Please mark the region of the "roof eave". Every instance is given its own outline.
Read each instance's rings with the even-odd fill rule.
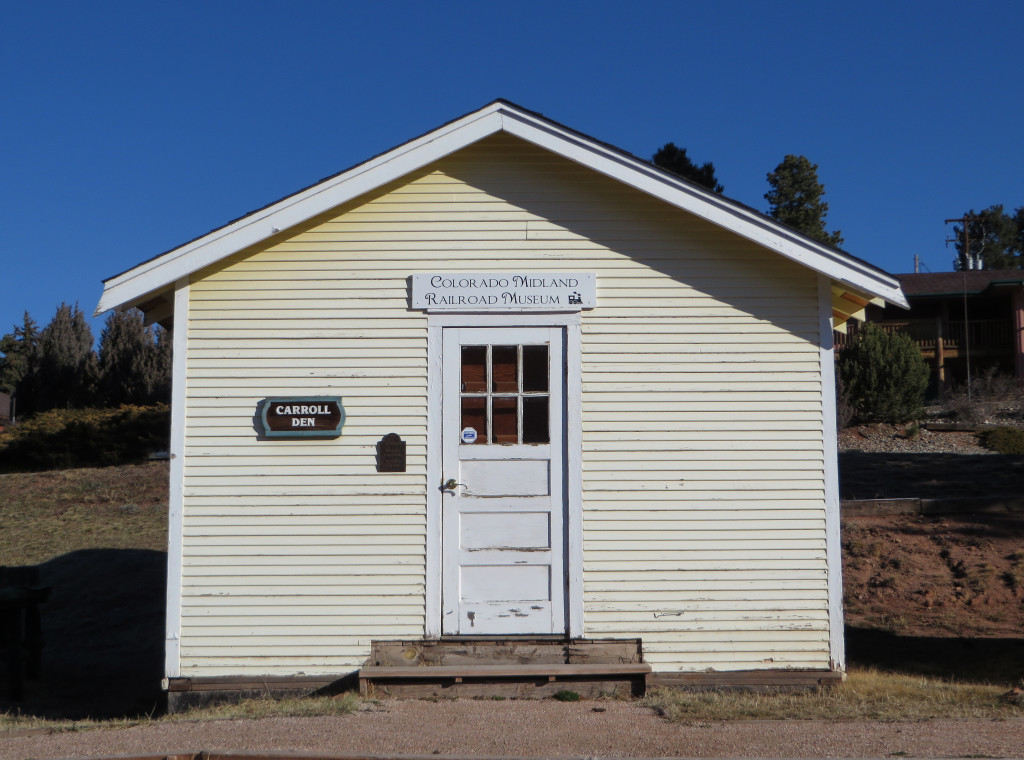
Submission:
[[[365,162],[107,280],[96,313],[140,299],[230,255],[258,243],[497,132],[505,131],[703,218],[857,291],[908,308],[897,278],[836,249],[815,242],[764,215],[671,174],[625,152],[504,101],[497,101]]]
[[[237,220],[204,236],[104,281],[104,290],[96,310],[97,314],[141,297],[250,246],[254,245],[362,194],[370,191],[489,135],[500,129],[500,117],[495,113],[500,104],[495,103],[357,166]]]

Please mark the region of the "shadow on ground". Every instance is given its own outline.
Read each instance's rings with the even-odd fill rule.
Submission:
[[[873,667],[883,671],[912,675],[921,675],[959,681],[984,682],[1009,686],[1019,685],[1024,676],[1024,638],[973,638],[902,636],[878,630],[846,626],[847,657],[849,665],[857,667]]]
[[[0,701],[0,709],[45,718],[71,719],[133,717],[163,712],[165,699],[160,687],[163,667],[165,553],[141,550],[84,550],[64,555],[41,565],[41,581],[54,589],[43,609],[45,644],[42,678],[27,681],[25,698],[21,702]],[[1024,677],[1024,639],[975,639],[899,636],[876,630],[846,627],[849,664],[894,672],[1014,684]],[[0,680],[0,698],[6,697],[7,682]]]
[[[75,551],[40,565],[41,583],[52,588],[51,598],[42,606],[44,645],[41,678],[27,680],[24,698],[17,702],[7,701],[6,668],[0,668],[0,710],[48,718],[75,719],[139,716],[162,711],[164,698],[160,686],[163,670],[166,568],[166,553],[156,551],[103,549]]]
[[[1024,478],[1024,455],[995,455],[878,453],[855,451],[845,451],[839,453],[840,493],[842,499],[910,498],[969,498],[981,495],[996,497],[1019,496]]]

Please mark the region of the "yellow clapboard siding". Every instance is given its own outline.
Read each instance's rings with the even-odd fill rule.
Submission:
[[[349,474],[365,477],[365,466],[355,462],[348,462],[342,465],[337,464],[337,453],[332,451],[321,456],[304,456],[301,464],[293,463],[282,463],[281,455],[253,456],[246,466],[238,467],[233,464],[238,459],[226,453],[224,456],[210,455],[203,456],[199,463],[194,466],[193,472],[201,473],[205,469],[211,468],[220,470],[226,467],[232,467],[235,473],[259,475],[272,471],[275,467],[286,471],[290,474],[331,474],[344,475]],[[423,466],[424,457],[415,455],[408,457],[411,464]],[[267,450],[255,449],[261,453]]]
[[[290,340],[283,346],[276,346],[268,340],[268,345],[252,348],[238,348],[234,341],[195,349],[189,354],[196,367],[205,364],[217,365],[222,362],[252,362],[261,363],[268,360],[276,362],[290,362],[294,368],[296,362],[318,362],[326,365],[340,361],[359,359],[364,362],[376,358],[413,358],[426,361],[426,346],[408,346],[405,342],[394,340],[372,347],[363,346],[360,341],[332,341],[337,345],[317,347],[315,341],[302,343]]]
[[[708,610],[729,609],[741,609],[747,611],[754,609],[817,609],[825,598],[827,591],[821,588],[790,589],[786,590],[750,588],[740,591],[728,588],[710,588],[689,591],[678,589],[665,589],[659,592],[631,591],[603,592],[588,592],[585,597],[588,611],[631,614],[664,613],[694,615]]]
[[[769,520],[759,521],[755,519],[741,520],[732,517],[713,520],[662,520],[657,523],[657,535],[666,540],[685,542],[689,540],[725,541],[744,540],[736,538],[745,530],[750,531],[750,535],[778,540],[797,538],[819,539],[823,525],[816,520]],[[594,536],[590,541],[613,540],[611,533],[619,534],[626,541],[639,537],[651,536],[651,527],[639,525],[634,521],[598,521],[586,520],[585,526],[593,528]],[[601,538],[607,532],[607,538]]]
[[[207,482],[193,485],[191,476],[186,475],[185,496],[209,497],[216,494],[228,498],[235,496],[260,496],[270,487],[275,487],[280,494],[293,497],[306,496],[314,497],[331,494],[335,496],[342,495],[347,499],[367,503],[372,497],[386,497],[378,499],[379,503],[387,503],[392,497],[415,496],[422,498],[423,486],[406,486],[390,485],[378,486],[366,485],[347,489],[339,494],[339,489],[332,487],[295,485],[290,481],[251,484],[248,480],[232,483]]]
[[[646,654],[648,644],[652,651],[658,651],[658,642],[676,642],[677,647],[692,635],[704,635],[718,631],[723,637],[735,632],[749,632],[792,631],[804,634],[811,632],[820,634],[827,631],[827,617],[806,612],[788,612],[782,615],[773,612],[753,613],[740,617],[721,614],[686,615],[684,611],[666,611],[662,617],[656,618],[649,614],[634,618],[622,618],[618,621],[603,619],[594,621],[594,629],[610,635],[622,635],[622,631],[635,627],[642,631]],[[780,637],[774,640],[781,643],[788,641],[788,637]],[[728,656],[728,651],[723,647],[717,654]],[[772,638],[762,638],[765,644],[772,642]]]
[[[403,544],[410,543],[409,537],[422,538],[423,526],[407,520],[403,523],[398,521],[380,523],[389,527],[385,532],[371,524],[343,523],[332,523],[320,518],[297,518],[293,516],[272,521],[254,519],[247,522],[240,520],[215,522],[211,520],[206,522],[196,520],[189,516],[184,527],[185,534],[199,538],[205,538],[212,541],[214,536],[235,542],[250,540],[258,536],[271,536],[286,539],[316,535],[325,537],[336,536],[352,537],[353,541],[369,545],[391,540]]]
[[[348,494],[304,494],[300,496],[278,493],[270,495],[263,493],[245,495],[234,493],[194,494],[190,500],[188,514],[217,514],[219,509],[224,508],[227,514],[233,509],[241,507],[252,512],[254,508],[294,509],[316,511],[321,513],[330,508],[330,514],[350,514],[370,517],[381,514],[405,514],[415,507],[417,513],[423,512],[422,492],[416,491],[406,495],[393,494],[367,495],[356,501]]]
[[[191,628],[209,630],[239,628],[259,628],[267,630],[268,635],[297,636],[304,638],[306,633],[328,635],[356,622],[360,627],[387,624],[388,616],[407,623],[422,620],[423,614],[421,599],[410,597],[405,605],[380,603],[339,607],[331,614],[324,614],[321,607],[312,606],[266,603],[262,604],[225,606],[221,604],[183,608],[183,617]],[[374,614],[366,614],[367,609],[372,609]]]
[[[686,473],[696,477],[705,472],[709,477],[718,477],[718,473],[726,473],[736,478],[736,461],[744,461],[738,457],[733,462],[717,457],[709,461],[683,459],[675,452],[652,452],[649,458],[644,453],[619,451],[611,452],[586,452],[583,461],[583,472],[588,474],[613,473],[625,479],[646,479],[645,474],[656,473],[655,477],[665,477],[662,473]],[[748,477],[757,478],[764,477],[768,478],[791,477],[785,473],[806,472],[809,465],[807,461],[788,462],[781,459],[781,452],[775,452],[777,456],[764,461],[745,464],[744,472]]]
[[[757,533],[758,538],[744,537],[707,538],[699,533],[695,535],[686,534],[686,538],[667,536],[662,541],[649,536],[627,535],[585,538],[584,543],[584,553],[594,562],[599,562],[611,553],[620,552],[627,554],[647,553],[651,559],[677,557],[681,558],[712,559],[717,552],[724,558],[764,556],[761,552],[777,552],[781,555],[822,556],[825,548],[824,540],[806,536],[787,536],[785,531],[780,531],[778,537],[773,530]],[[242,542],[249,539],[239,538],[238,543],[244,546]]]
[[[583,478],[589,487],[600,488],[617,482],[626,489],[677,488],[682,487],[703,489],[724,487],[731,482],[748,483],[756,487],[756,483],[764,483],[766,488],[777,489],[782,484],[787,484],[791,487],[819,487],[824,476],[820,472],[817,478],[807,471],[778,469],[770,470],[745,470],[742,475],[726,470],[703,470],[697,467],[687,470],[678,468],[653,466],[644,472],[635,470],[624,472],[610,466],[600,468],[585,469]],[[630,464],[625,459],[623,465]]]
[[[585,439],[592,441],[591,445],[616,450],[624,446],[639,445],[638,433],[642,432],[644,439],[654,444],[675,440],[672,430],[664,430],[651,426],[646,426],[642,431],[634,430],[630,431],[621,427],[615,430],[590,430]],[[738,434],[731,439],[716,440],[712,435],[701,445],[701,441],[676,441],[674,445],[680,454],[692,452],[696,455],[711,452],[764,451],[765,443],[743,438]],[[776,452],[812,452],[820,454],[822,448],[813,441],[787,440],[771,444]]]
[[[702,490],[695,488],[687,488],[685,495],[686,501],[705,502],[710,504],[719,503],[729,503],[742,496],[751,501],[755,500],[765,502],[771,501],[788,502],[803,499],[823,499],[823,491],[813,488],[799,490],[784,488],[782,483],[778,489],[760,488],[755,487],[711,490]],[[680,490],[638,491],[630,492],[630,501],[636,503],[644,502],[647,509],[658,509],[658,502],[670,502],[678,505],[681,495]],[[590,498],[595,504],[603,502],[622,502],[621,487],[615,497],[615,490],[603,490],[599,487],[589,488]]]
[[[584,592],[587,600],[598,601],[623,598],[653,598],[683,600],[689,595],[697,595],[709,599],[715,598],[720,594],[726,595],[733,594],[740,598],[752,595],[762,595],[768,598],[781,594],[799,591],[820,594],[824,590],[817,575],[796,580],[792,577],[764,579],[759,575],[755,578],[743,578],[742,589],[737,589],[737,577],[724,580],[682,579],[672,580],[624,580],[605,578],[584,581]]]
[[[627,585],[648,582],[652,584],[677,584],[681,589],[704,582],[744,589],[748,583],[766,582],[780,588],[787,583],[821,583],[825,576],[825,567],[800,570],[785,568],[770,568],[760,567],[753,571],[739,568],[669,568],[658,574],[658,579],[652,579],[646,568],[617,568],[606,571],[597,570],[585,580],[585,588],[589,593],[604,588],[614,589],[620,584]]]
[[[385,533],[379,531],[375,534],[349,530],[344,526],[296,526],[292,527],[248,525],[243,529],[232,526],[225,528],[192,525],[186,521],[184,531],[194,555],[218,549],[228,552],[255,551],[263,546],[272,551],[282,546],[297,547],[301,546],[322,547],[328,546],[342,554],[380,553],[382,547],[397,553],[415,553],[422,544],[422,530],[401,532],[393,528]],[[742,546],[752,542],[743,542]]]
[[[715,480],[695,480],[691,479],[618,481],[593,478],[584,478],[584,487],[595,494],[607,492],[621,492],[627,483],[638,499],[661,498],[660,496],[650,497],[651,494],[671,494],[674,498],[699,493],[707,493],[713,490],[722,491],[727,490],[734,494],[752,492],[768,496],[781,491],[789,493],[801,487],[804,491],[815,491],[823,488],[823,481],[805,480],[756,481],[730,480],[726,478]]]
[[[680,520],[676,518],[657,520],[655,526],[637,525],[635,520],[585,520],[585,527],[595,535],[590,541],[601,541],[604,534],[618,533],[628,540],[633,533],[650,537],[652,528],[656,528],[662,537],[684,540],[706,536],[710,540],[733,540],[740,530],[750,530],[752,535],[775,539],[802,537],[817,537],[824,526],[822,521],[812,519],[800,520],[767,520],[762,523],[754,519],[743,520],[725,518],[718,519],[704,519]],[[789,531],[793,535],[780,535],[778,531]]]
[[[641,635],[659,669],[718,667],[828,667],[820,386],[816,279],[797,266],[705,223],[511,138],[499,137],[461,151],[422,173],[340,208],[306,231],[242,253],[196,277],[190,289],[189,364],[182,666],[185,675],[336,672],[364,662],[371,638],[419,637],[423,634],[426,528],[425,506],[427,318],[406,308],[406,277],[415,272],[583,271],[598,274],[598,308],[583,313],[585,634]],[[251,424],[257,400],[274,395],[341,395],[348,415],[341,438],[325,441],[258,441]],[[374,472],[375,441],[393,429],[409,442],[409,473],[387,475]],[[699,605],[679,618],[653,618],[654,611]],[[305,631],[280,619],[281,610],[312,627]]]
[[[366,641],[361,655],[355,655],[348,658],[294,658],[284,657],[275,651],[272,656],[268,656],[265,650],[262,658],[203,657],[197,658],[191,657],[187,649],[182,649],[181,662],[182,673],[202,673],[209,677],[227,676],[290,676],[298,674],[313,676],[332,676],[357,670],[364,661],[369,645]]]
[[[211,676],[220,675],[224,676],[253,674],[258,675],[295,675],[302,672],[307,675],[328,674],[335,675],[357,669],[366,660],[365,647],[369,644],[358,637],[352,637],[350,644],[340,646],[336,640],[329,649],[320,648],[312,655],[308,650],[300,655],[279,657],[279,653],[271,651],[245,657],[233,655],[230,650],[230,645],[221,640],[212,642],[229,650],[216,655],[208,654],[206,647],[189,647],[183,651],[182,661],[194,664],[202,663]],[[255,660],[263,667],[259,670],[230,669],[238,664],[253,665]],[[199,649],[201,653],[198,657],[192,654],[192,649]],[[362,661],[357,660],[361,655]]]
[[[186,552],[185,576],[194,570],[198,574],[200,568],[216,567],[231,570],[234,575],[249,577],[265,575],[268,568],[273,567],[276,575],[311,575],[311,567],[317,567],[317,574],[323,574],[322,566],[326,566],[342,576],[352,576],[352,570],[344,566],[359,567],[359,575],[422,575],[423,563],[420,557],[412,556],[399,556],[392,560],[384,553],[360,555],[354,554],[337,555],[335,547],[324,546],[315,551],[280,553],[262,552],[258,554],[260,567],[252,567],[254,555],[250,553],[218,555]],[[203,569],[202,574],[209,572]]]
[[[587,505],[587,514],[615,513],[624,512],[636,515],[636,519],[646,519],[646,515],[652,515],[652,521],[659,514],[676,514],[681,504],[685,504],[686,511],[716,513],[737,509],[748,510],[756,509],[762,512],[766,517],[789,510],[801,509],[806,512],[821,514],[820,497],[800,499],[788,498],[781,501],[760,496],[751,499],[748,494],[743,494],[749,498],[720,498],[714,500],[694,501],[688,500],[682,501],[677,497],[663,501],[639,500],[624,502],[623,500],[595,499]]]
[[[815,650],[797,651],[776,650],[764,648],[738,652],[731,658],[724,658],[720,652],[698,650],[690,653],[684,647],[680,653],[678,647],[675,656],[655,654],[644,660],[650,663],[655,671],[699,672],[708,670],[726,672],[734,670],[785,669],[791,670],[810,669],[830,670],[830,662],[820,653],[827,650],[827,637],[821,637],[819,646]],[[678,665],[680,654],[685,658],[686,666]]]
[[[595,558],[594,553],[584,550],[584,572],[617,574],[632,569],[638,565],[652,575],[660,576],[663,572],[675,570],[682,566],[691,571],[713,571],[732,570],[755,571],[759,574],[763,571],[777,571],[824,570],[824,555],[820,552],[813,556],[796,558],[792,556],[780,557],[777,552],[761,552],[761,556],[752,558],[747,556],[714,557],[702,556],[695,552],[689,552],[684,558],[678,553],[670,556],[663,552],[656,556],[646,556],[641,552],[606,553],[602,556]]]
[[[237,607],[260,605],[273,609],[275,615],[287,615],[328,610],[347,615],[370,609],[380,610],[380,614],[422,615],[423,585],[409,584],[403,586],[367,585],[360,595],[341,585],[315,585],[307,589],[301,584],[271,586],[249,583],[244,586],[236,585],[228,588],[229,593],[224,593],[214,587],[189,585],[186,589],[189,598],[183,610],[214,610],[216,614],[231,615]]]
[[[279,453],[299,457],[302,453],[339,454],[349,453],[361,456],[368,446],[372,447],[380,437],[380,424],[389,425],[389,432],[397,432],[404,437],[408,428],[420,421],[421,415],[394,417],[375,416],[366,413],[348,416],[342,431],[346,443],[331,445],[341,439],[317,439],[318,447],[313,449],[311,443],[305,448],[301,445],[282,447],[281,441],[258,441],[266,445],[259,447],[267,454]],[[250,418],[248,425],[240,424],[237,419],[206,419],[188,416],[189,423],[195,422],[195,433],[190,445],[211,446],[231,446],[235,439],[240,445],[257,438]],[[374,425],[372,420],[377,420],[378,424]]]

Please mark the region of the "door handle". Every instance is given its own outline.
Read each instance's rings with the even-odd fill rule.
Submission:
[[[454,478],[449,478],[442,486],[442,490],[450,491],[454,491],[456,487],[462,486],[465,487],[465,484],[460,483],[456,482]]]

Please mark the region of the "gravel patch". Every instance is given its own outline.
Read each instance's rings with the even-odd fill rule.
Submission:
[[[980,446],[976,433],[956,431],[937,431],[882,424],[852,426],[839,432],[840,497],[845,500],[906,498],[955,499],[984,497],[1015,498],[1022,495],[1021,488],[1024,483],[1024,456],[1000,454]]]
[[[994,452],[981,446],[975,433],[946,431],[932,431],[925,428],[916,429],[893,425],[876,424],[856,426],[844,429],[839,432],[839,451],[857,451],[875,453],[932,453],[992,455]]]
[[[233,720],[185,723],[162,722],[126,728],[0,738],[0,759],[98,757],[206,750],[266,752],[312,752],[337,756],[349,755],[475,757],[880,757],[893,756],[932,757],[1018,757],[1024,752],[1024,719],[901,722],[749,721],[698,723],[669,723],[650,709],[633,702],[478,701],[472,700],[440,701],[391,700],[369,705],[354,716]]]

